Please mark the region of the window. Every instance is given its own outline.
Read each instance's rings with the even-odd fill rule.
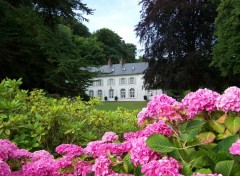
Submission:
[[[102,97],[102,90],[98,90],[97,95],[98,97]]]
[[[129,80],[129,84],[135,84],[135,78],[134,77],[130,77]]]
[[[115,79],[112,78],[108,79],[108,85],[114,85],[114,80]]]
[[[95,91],[91,90],[89,91],[89,95],[91,98],[94,97],[94,92]]]
[[[114,97],[114,93],[113,89],[110,89],[109,92],[109,98],[113,98]]]
[[[125,89],[121,89],[120,92],[121,99],[122,98],[126,98],[126,90]]]
[[[120,78],[120,85],[122,85],[126,84],[126,78]]]
[[[134,98],[135,96],[135,91],[132,87],[129,92],[130,96],[130,98]]]
[[[103,85],[103,81],[100,79],[101,80],[96,80],[95,83],[96,86],[102,86]]]

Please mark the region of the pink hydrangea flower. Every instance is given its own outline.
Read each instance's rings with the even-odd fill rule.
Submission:
[[[9,157],[13,158],[14,157],[13,155],[16,150],[19,150],[17,146],[8,140],[6,139],[0,139],[0,159],[4,160],[4,161],[8,159]]]
[[[41,150],[33,152],[31,158],[32,162],[38,161],[38,160],[42,159],[46,159],[46,160],[50,159],[51,160],[55,158],[48,152],[44,150]]]
[[[11,176],[11,171],[9,165],[1,159],[0,160],[0,176]]]
[[[162,175],[171,176],[183,176],[179,173],[179,169],[183,168],[182,167],[175,159],[170,157],[169,159],[166,157],[161,158],[163,159],[157,160],[153,160],[148,163],[144,164],[142,167],[141,172],[144,173],[145,176],[158,176]]]
[[[114,142],[114,141],[119,139],[118,135],[116,133],[112,132],[107,132],[103,135],[102,140],[102,142],[106,143],[109,142]]]
[[[77,163],[76,170],[74,173],[74,175],[87,176],[92,172],[92,165],[89,163],[85,161],[80,161]]]
[[[236,155],[240,155],[240,139],[239,139],[234,143],[233,143],[231,147],[229,149],[231,154]]]
[[[19,158],[17,159],[27,158],[31,158],[33,156],[32,153],[24,149],[17,149],[19,150],[15,150],[13,154],[13,158]]]
[[[160,120],[159,121],[152,124],[151,124],[144,129],[142,133],[143,134],[142,136],[148,137],[153,134],[161,134],[165,136],[170,136],[174,133],[173,132],[169,125],[167,125],[164,121]]]
[[[225,112],[231,111],[240,112],[240,89],[238,87],[232,86],[234,87],[229,87],[229,88],[225,90],[223,94],[217,98],[216,102],[216,106],[218,110],[221,110]]]
[[[99,156],[99,152],[103,152],[100,150],[100,146],[101,148],[103,143],[104,144],[102,141],[91,141],[93,142],[89,142],[86,147],[85,149],[84,147],[84,153],[88,155],[91,155],[95,158]],[[104,152],[105,154],[105,151]]]
[[[92,169],[95,173],[96,176],[108,176],[112,174],[114,172],[109,168],[111,164],[111,163],[110,159],[106,156],[99,156],[99,157],[95,159],[95,164],[94,164]]]
[[[205,110],[209,112],[216,110],[216,106],[215,105],[217,98],[221,95],[211,90],[204,88],[206,89],[200,89],[195,92],[192,92],[187,95],[187,97],[186,95],[182,101],[182,103],[186,106],[188,110],[188,114],[191,120],[195,115]]]
[[[80,156],[83,152],[83,148],[79,146],[72,144],[62,144],[57,147],[56,148],[56,152],[59,154],[66,155],[70,157]]]
[[[182,103],[178,102],[174,99],[164,94],[161,94],[153,96],[153,98],[148,104],[146,108],[142,109],[142,110],[138,115],[138,124],[141,125],[145,123],[143,122],[147,119],[156,119],[156,117],[160,120],[169,121],[167,122],[176,123],[174,122],[185,120],[186,113],[187,115],[186,109]]]
[[[132,148],[130,152],[130,158],[134,165],[137,166],[138,164],[143,165],[141,164],[145,164],[152,160],[156,160],[160,155],[160,153],[155,152],[148,147],[145,142],[147,138],[145,137],[140,137],[142,138],[138,138],[131,141],[132,145]]]

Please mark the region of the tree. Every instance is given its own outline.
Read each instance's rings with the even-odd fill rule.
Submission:
[[[113,63],[118,63],[121,58],[123,58],[125,62],[131,62],[135,59],[136,51],[136,46],[132,44],[126,44],[124,40],[117,34],[111,30],[106,28],[102,28],[104,29],[97,30],[93,35],[94,38],[98,41],[102,43],[103,43],[104,53],[106,57],[106,62],[110,57]]]
[[[218,88],[217,87],[216,83],[219,78],[217,70],[209,67],[211,60],[211,49],[214,39],[213,33],[215,29],[214,22],[217,14],[216,11],[216,6],[208,0],[184,0],[180,1],[176,0],[155,0],[143,0],[139,2],[142,5],[141,20],[135,29],[140,38],[140,42],[145,43],[145,51],[144,58],[147,58],[149,62],[149,66],[144,75],[145,83],[145,87],[151,89],[159,88],[168,89],[172,89],[187,90],[185,89],[195,90],[201,87],[208,87],[214,89]]]
[[[220,69],[223,76],[233,77],[240,76],[240,32],[239,34],[240,28],[240,1],[238,0],[224,0],[226,1],[221,1],[220,5],[218,8],[218,15],[215,22],[216,22],[217,28],[216,32],[215,32],[217,39],[216,45],[213,48],[213,59],[212,64]],[[239,81],[238,84],[239,86]]]

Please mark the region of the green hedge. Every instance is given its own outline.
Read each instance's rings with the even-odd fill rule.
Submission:
[[[138,112],[136,111],[131,112],[125,109],[117,109],[119,110],[109,112],[95,109],[95,107],[101,104],[100,100],[92,99],[87,102],[82,101],[80,97],[75,97],[74,99],[64,98],[57,99],[46,96],[46,93],[42,90],[35,90],[30,92],[19,88],[22,83],[21,79],[16,80],[4,79],[0,85],[0,139],[8,139],[14,142],[21,148],[25,148],[31,151],[43,149],[53,152],[52,150],[57,146],[63,143],[72,143],[84,146],[90,141],[100,139],[103,134],[108,131],[113,131],[121,136],[126,132],[137,130],[137,120],[136,116]]]

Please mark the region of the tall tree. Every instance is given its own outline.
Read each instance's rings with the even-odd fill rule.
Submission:
[[[210,51],[213,44],[214,38],[213,34],[215,29],[214,22],[217,14],[216,11],[216,6],[213,5],[210,0],[141,0],[139,5],[142,5],[141,17],[140,21],[135,29],[140,38],[140,42],[145,43],[145,52],[144,57],[148,59],[149,63],[149,66],[145,73],[144,79],[146,88],[152,88],[175,89],[182,90],[186,89],[195,90],[201,87],[217,88],[216,84],[219,73],[209,66],[211,59]]]
[[[131,62],[135,59],[136,47],[135,48],[133,44],[126,44],[124,40],[116,33],[111,30],[106,28],[104,28],[97,30],[93,35],[93,37],[98,41],[102,43],[103,43],[104,51],[105,54],[107,58],[106,57],[106,61],[110,58],[111,58],[113,63],[118,63],[121,58],[122,58],[126,61],[124,62]],[[135,56],[134,57],[134,58],[131,57]]]
[[[216,22],[217,28],[215,35],[216,33],[217,40],[216,44],[213,48],[213,60],[212,64],[219,68],[220,69],[223,76],[234,77],[238,76],[239,78],[240,76],[240,1],[238,0],[223,0],[225,1],[221,1],[220,5],[218,8],[218,15],[215,22]],[[238,84],[239,86],[239,81]]]

